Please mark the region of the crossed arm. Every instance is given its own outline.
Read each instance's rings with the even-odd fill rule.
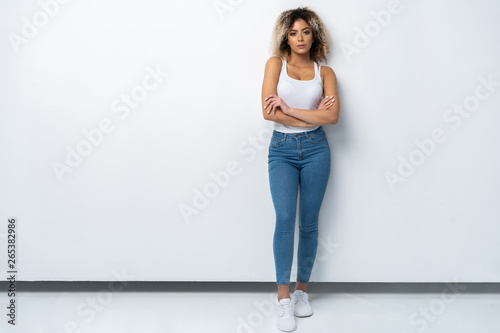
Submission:
[[[262,99],[263,115],[265,119],[277,122],[285,125],[297,127],[308,127],[314,125],[337,124],[339,116],[339,105],[337,91],[337,82],[335,72],[330,68],[325,66],[323,82],[323,95],[326,96],[321,102],[317,109],[311,110],[291,108],[277,95],[277,84],[281,68],[281,60],[276,57],[271,57],[266,64],[264,79],[262,90]]]

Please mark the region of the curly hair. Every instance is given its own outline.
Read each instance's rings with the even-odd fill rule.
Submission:
[[[329,48],[328,44],[330,37],[322,21],[316,13],[307,6],[288,10],[281,13],[276,22],[272,36],[272,54],[281,57],[291,54],[291,47],[287,44],[288,40],[288,33],[297,19],[302,19],[305,21],[311,26],[313,34],[313,42],[310,51],[310,56],[313,61],[323,60],[327,64],[327,56],[329,52]]]

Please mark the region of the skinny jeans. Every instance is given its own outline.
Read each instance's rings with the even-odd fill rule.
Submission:
[[[297,254],[297,282],[308,283],[316,256],[318,244],[318,223],[320,211],[330,174],[331,160],[329,144],[322,125],[314,130],[296,133],[284,133],[274,130],[270,141],[268,157],[268,170],[271,195],[276,215],[276,219],[273,240],[273,251],[276,274],[276,283],[280,285],[289,285],[293,258],[295,225],[297,209],[297,202],[299,196],[299,240]]]

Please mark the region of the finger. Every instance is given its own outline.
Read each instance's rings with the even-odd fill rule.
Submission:
[[[268,103],[267,108],[268,106],[268,111],[267,113],[269,114],[274,111],[272,110],[276,107],[274,107],[274,103],[272,101]]]
[[[267,103],[275,102],[276,101],[275,97],[270,95],[266,100],[269,102]]]
[[[325,108],[330,108],[328,107],[332,106],[335,101],[336,100],[329,97],[328,98],[327,100],[323,100],[325,101],[321,103],[323,103]]]
[[[273,97],[278,97],[276,95],[272,94],[271,94],[267,96],[265,100],[267,101],[269,99]]]
[[[273,112],[275,115],[277,111],[280,110],[279,101],[276,101],[273,105]]]
[[[269,105],[268,114],[272,112],[273,112],[275,107],[274,108],[274,104],[275,103],[271,102],[267,105]]]
[[[325,108],[328,109],[333,105],[333,102],[326,102],[328,103],[324,103],[326,104]]]
[[[272,97],[271,98],[264,109],[271,105],[272,105],[273,108],[276,108],[277,103],[279,103],[279,101],[278,101]],[[274,110],[270,108],[268,111],[268,114],[272,112]],[[276,111],[273,112],[276,113]]]

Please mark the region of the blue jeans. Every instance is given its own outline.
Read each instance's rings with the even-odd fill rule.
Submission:
[[[289,285],[293,257],[295,224],[297,207],[297,199],[300,185],[299,220],[299,238],[297,264],[297,282],[308,283],[315,259],[318,245],[318,218],[330,174],[330,150],[326,135],[321,125],[315,130],[297,133],[284,133],[274,130],[269,146],[268,165],[270,188],[276,215],[276,222],[273,240],[273,249],[275,264],[277,285]]]

